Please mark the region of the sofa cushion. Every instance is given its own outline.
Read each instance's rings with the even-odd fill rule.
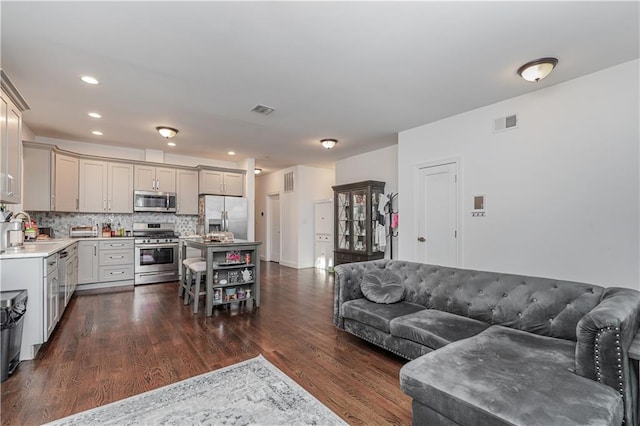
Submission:
[[[400,277],[392,271],[384,269],[378,269],[365,274],[360,285],[363,295],[369,300],[373,302],[386,304],[400,302],[404,297],[405,289]]]
[[[390,333],[389,322],[394,318],[416,312],[425,308],[412,303],[402,302],[391,304],[379,304],[363,298],[347,301],[341,307],[343,317],[355,320],[361,323],[369,325],[386,333]]]
[[[490,327],[490,325],[477,320],[436,310],[429,309],[425,309],[417,312],[393,319],[390,323],[390,331],[393,336],[404,338],[429,347],[435,349],[442,347],[452,342],[467,338],[475,335]]]
[[[473,337],[458,341],[423,356],[403,366],[400,373],[401,386],[403,391],[421,403],[460,424],[494,425],[533,424],[621,424],[623,409],[621,396],[612,388],[573,373],[575,342],[533,334],[500,326],[493,326]]]

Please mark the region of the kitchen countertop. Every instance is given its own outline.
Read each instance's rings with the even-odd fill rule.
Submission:
[[[34,242],[25,242],[24,248],[17,250],[9,249],[2,253],[0,253],[0,260],[9,259],[41,257],[47,257],[66,248],[71,245],[79,241],[94,240],[113,240],[117,239],[126,240],[132,240],[133,237],[90,237],[86,238],[55,238],[47,240],[41,240]]]

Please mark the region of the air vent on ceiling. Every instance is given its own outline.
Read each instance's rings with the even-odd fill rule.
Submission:
[[[290,192],[294,191],[294,172],[292,171],[284,174],[284,192]]]
[[[275,111],[275,109],[267,106],[258,104],[254,107],[253,107],[251,111],[254,112],[264,115],[268,115]]]
[[[498,118],[494,120],[493,129],[494,132],[499,132],[514,129],[518,127],[518,118],[517,114],[514,114]]]

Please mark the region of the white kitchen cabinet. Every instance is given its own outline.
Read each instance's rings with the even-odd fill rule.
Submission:
[[[98,240],[90,240],[88,241],[78,241],[78,284],[85,284],[98,282],[98,269],[99,265],[98,260]]]
[[[22,148],[22,112],[30,108],[4,71],[0,69],[0,189],[0,203],[9,203],[16,204],[21,203],[22,184],[21,156],[20,152]]]
[[[219,195],[242,196],[244,192],[244,176],[242,173],[234,172],[228,172],[216,170],[200,170],[199,175],[199,194]]]
[[[177,169],[177,209],[176,214],[187,215],[198,215],[198,175],[197,171]]]
[[[23,161],[24,165],[23,188],[23,210],[28,211],[50,211],[52,200],[52,188],[54,164],[54,154],[50,145],[35,144],[28,142],[23,142]]]
[[[55,153],[55,165],[54,176],[55,182],[53,186],[54,190],[52,196],[52,210],[64,212],[77,212],[79,208],[79,158],[59,153]]]
[[[79,184],[79,203],[81,212],[133,213],[133,165],[127,164],[85,159],[80,159]]]
[[[135,190],[169,192],[176,192],[176,169],[143,165],[135,165],[134,169],[135,173],[135,182],[134,186]]]
[[[58,262],[58,255],[57,253],[45,259],[44,258],[46,274],[44,278],[45,286],[45,311],[44,315],[45,321],[44,327],[45,331],[44,341],[48,341],[50,336],[58,322],[60,310],[59,301],[59,291]]]
[[[134,277],[134,241],[130,238],[125,239],[119,238],[108,238],[96,240],[79,241],[78,252],[79,263],[78,272],[78,284],[86,288],[97,288],[113,286],[114,282],[119,282],[115,285],[132,285]]]

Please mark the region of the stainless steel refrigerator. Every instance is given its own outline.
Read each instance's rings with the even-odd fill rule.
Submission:
[[[197,234],[204,235],[211,232],[224,231],[232,232],[235,239],[246,240],[248,231],[248,203],[246,198],[242,197],[233,197],[209,195],[199,195],[198,222]]]

